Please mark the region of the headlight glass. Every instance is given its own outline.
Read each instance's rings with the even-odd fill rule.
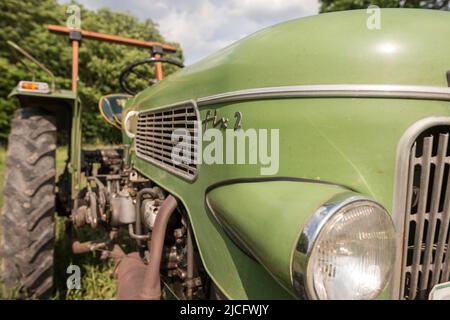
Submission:
[[[313,295],[320,299],[372,299],[377,297],[387,284],[392,269],[395,256],[395,231],[390,217],[382,207],[370,200],[357,200],[342,207],[331,216],[322,227],[317,236],[312,247],[307,264],[307,278],[309,290],[314,290]]]

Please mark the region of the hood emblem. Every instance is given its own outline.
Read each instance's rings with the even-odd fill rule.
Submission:
[[[218,117],[217,112],[217,110],[214,110],[214,114],[211,110],[208,110],[205,118],[202,122],[205,131],[208,127],[209,122],[210,123],[212,124],[212,128],[218,127],[223,129],[227,129],[230,123],[230,122],[229,118],[222,117]],[[234,114],[235,121],[234,126],[234,130],[238,130],[242,128],[242,114],[240,111],[236,111]]]

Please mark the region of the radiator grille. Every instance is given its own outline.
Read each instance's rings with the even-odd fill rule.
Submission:
[[[405,230],[403,248],[401,294],[404,299],[426,299],[430,291],[435,284],[449,281],[450,265],[450,254],[448,254],[450,209],[450,188],[449,169],[450,165],[449,148],[449,138],[450,126],[438,126],[427,130],[418,136],[411,148],[408,167],[409,173],[406,200]]]
[[[197,124],[198,116],[196,108],[194,104],[190,102],[162,109],[140,112],[138,116],[136,136],[135,140],[137,156],[162,167],[174,173],[191,180],[195,178],[197,171],[197,166],[195,160],[197,149]],[[182,129],[185,133],[177,141],[173,141],[173,134],[176,129]],[[181,146],[190,153],[172,153],[176,145]],[[186,144],[181,144],[182,140]],[[179,154],[184,157],[178,157]]]

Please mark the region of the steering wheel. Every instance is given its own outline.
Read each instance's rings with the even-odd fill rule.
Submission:
[[[158,80],[149,77],[150,68],[154,63],[158,62],[167,63],[182,68],[185,66],[182,63],[176,60],[168,58],[163,57],[159,58],[150,57],[145,59],[135,61],[128,65],[122,70],[120,74],[119,81],[121,88],[126,92],[132,95],[134,95],[141,90],[138,89],[139,86],[143,87],[154,84],[158,82]],[[130,86],[131,81],[133,80],[134,86]]]

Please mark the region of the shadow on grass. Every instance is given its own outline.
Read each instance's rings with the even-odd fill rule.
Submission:
[[[55,251],[55,299],[84,300],[100,300],[115,299],[116,291],[116,281],[112,276],[113,268],[114,264],[112,259],[101,260],[101,251],[97,251],[76,255],[72,254],[70,240],[65,231],[65,224],[67,218],[56,217],[56,228]],[[86,241],[100,239],[104,239],[106,234],[101,227],[94,230],[89,227],[85,227],[77,230],[77,238],[81,241]],[[67,269],[71,264],[80,267],[81,273],[81,289],[67,289],[67,280],[71,273],[67,273]],[[117,242],[125,252],[130,252],[135,250],[135,243],[128,238],[126,229],[120,229]]]

